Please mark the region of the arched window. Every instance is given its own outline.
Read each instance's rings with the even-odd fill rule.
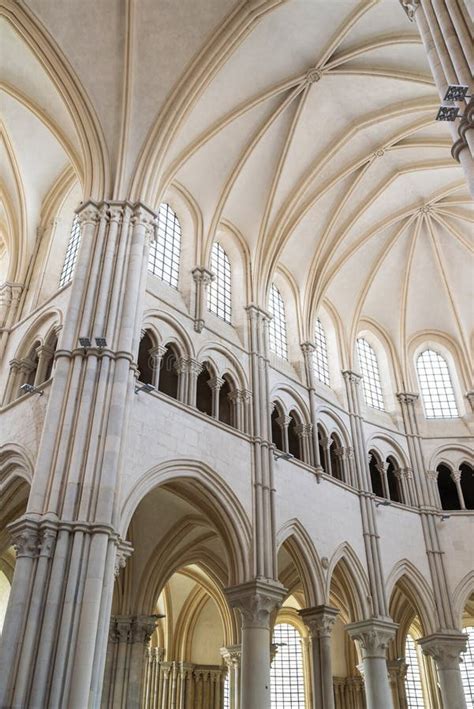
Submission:
[[[379,461],[374,453],[370,452],[369,465],[370,474],[372,491],[376,496],[380,497],[384,497],[384,492],[382,479],[381,474],[379,469],[380,465]]]
[[[198,377],[196,387],[196,406],[198,410],[210,416],[213,416],[212,393],[211,387],[209,385],[209,381],[211,377],[208,365],[204,363],[203,368]]]
[[[329,386],[330,383],[328,358],[326,336],[321,321],[317,318],[315,330],[315,349],[313,357],[314,357],[314,371],[319,381]]]
[[[165,350],[160,362],[160,368],[158,384],[158,390],[167,395],[175,399],[178,399],[178,385],[179,377],[177,369],[178,359],[177,355],[172,345],[168,345]]]
[[[405,684],[407,703],[408,709],[424,709],[425,706],[423,696],[421,676],[419,660],[416,644],[412,636],[409,633],[406,638],[405,649],[405,658],[408,668],[405,679]]]
[[[284,302],[278,289],[274,284],[272,284],[269,297],[268,306],[268,310],[272,317],[269,324],[269,342],[270,350],[283,359],[288,359],[286,322]]]
[[[273,633],[272,643],[279,647],[271,668],[271,709],[305,709],[305,701],[303,661],[300,632],[292,625],[287,623],[280,623],[275,626]]]
[[[362,338],[357,338],[357,348],[359,364],[363,380],[364,397],[367,405],[384,411],[384,406],[380,376],[377,358],[373,349],[366,339]]]
[[[79,248],[81,235],[80,224],[77,215],[75,215],[72,225],[71,232],[66,252],[62,270],[59,281],[59,287],[62,287],[71,281],[76,263],[78,250]]]
[[[138,369],[139,381],[145,384],[154,384],[154,375],[152,359],[150,353],[154,346],[153,342],[148,332],[145,332],[140,342],[138,356]]]
[[[283,438],[281,425],[279,420],[283,414],[276,405],[272,411],[271,418],[272,441],[278,450],[283,451]]]
[[[466,463],[462,463],[460,466],[460,474],[461,472],[460,482],[466,509],[474,510],[474,472],[472,466]]]
[[[445,359],[439,354],[433,350],[427,349],[418,356],[417,361],[417,372],[426,418],[454,418],[459,416],[451,379],[447,363]]]
[[[211,253],[211,270],[215,277],[208,287],[207,304],[209,310],[227,322],[231,323],[231,269],[229,260],[225,251],[219,242],[214,242]]]
[[[340,454],[342,451],[342,447],[339,439],[335,433],[331,437],[331,442],[329,450],[331,466],[331,472],[333,477],[339,480],[343,481],[344,477],[342,463],[340,456]]]
[[[231,426],[235,426],[231,401],[230,396],[233,390],[231,383],[228,376],[224,375],[222,384],[219,390],[219,421],[227,424]]]
[[[181,239],[181,227],[176,214],[167,203],[162,203],[159,208],[156,240],[150,244],[148,269],[151,273],[175,288],[178,288]]]
[[[402,502],[402,497],[400,485],[400,481],[397,476],[398,467],[395,462],[392,458],[387,458],[387,478],[388,488],[390,499],[396,502]]]
[[[290,411],[290,420],[288,426],[288,452],[298,459],[303,460],[301,448],[300,438],[298,434],[298,427],[301,423],[300,419],[298,415],[295,411]]]
[[[442,509],[447,510],[456,510],[461,509],[459,498],[455,482],[454,481],[450,470],[446,465],[440,464],[437,468],[438,475],[437,480]]]
[[[461,654],[462,661],[460,664],[461,674],[465,697],[468,707],[474,707],[474,626],[469,626],[463,629],[468,636],[468,642],[465,652]]]

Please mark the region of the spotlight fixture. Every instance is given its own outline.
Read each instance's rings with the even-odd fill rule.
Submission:
[[[137,394],[141,391],[148,393],[155,391],[155,386],[151,384],[147,383],[146,383],[139,386],[135,387],[135,394]]]
[[[391,501],[386,499],[376,502],[376,507],[385,506],[391,506]]]
[[[440,106],[436,118],[437,121],[454,122],[459,116],[459,107],[455,106]]]
[[[91,340],[87,337],[80,337],[79,339],[79,343],[82,348],[84,349],[84,353],[86,353],[86,350],[91,347]]]
[[[44,392],[36,387],[28,383],[25,383],[19,387],[20,391],[24,394],[29,393],[27,394],[32,394],[36,393],[40,396],[42,396]]]
[[[97,337],[96,336],[95,341],[97,348],[102,349],[106,347],[107,347],[107,342],[105,338],[103,337]]]
[[[441,515],[441,520],[442,522],[450,518],[450,515]]]
[[[469,88],[467,85],[463,85],[449,84],[448,88],[444,97],[444,101],[462,101],[466,99],[471,97],[467,95]]]
[[[294,458],[294,455],[288,452],[284,452],[278,451],[274,453],[274,459],[277,460],[281,459],[286,460],[290,460]]]

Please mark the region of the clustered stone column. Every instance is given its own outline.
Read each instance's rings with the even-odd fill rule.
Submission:
[[[314,371],[314,361],[313,361],[315,346],[313,342],[303,342],[301,346],[304,358],[306,378],[309,394],[310,412],[312,424],[312,454],[315,471],[317,476],[324,472],[320,458],[317,421],[317,410],[316,387]]]
[[[5,282],[0,285],[0,360],[2,356],[6,345],[10,327],[15,321],[15,317],[23,291],[23,284]]]
[[[242,618],[241,657],[241,707],[247,709],[270,709],[270,674],[271,616],[280,606],[286,593],[284,588],[277,582],[266,579],[257,579],[247,583],[227,589],[226,593],[230,606],[239,610]]]
[[[113,616],[110,623],[109,643],[107,653],[102,700],[102,705],[105,709],[109,707],[129,709],[138,709],[141,705],[146,668],[148,664],[148,646],[150,638],[155,629],[159,616],[153,615],[149,616],[142,615],[138,616]]]
[[[339,610],[326,605],[321,605],[315,607],[303,609],[299,613],[310,633],[311,643],[311,663],[313,698],[313,709],[334,709],[334,698],[331,653],[331,635],[333,626]]]
[[[118,202],[96,202],[89,200],[78,211],[82,234],[67,310],[56,354],[55,375],[53,379],[26,514],[10,527],[17,550],[17,559],[1,642],[0,706],[65,706],[75,709],[100,706],[117,550],[126,548],[114,526],[119,482],[123,463],[129,408],[134,395],[135,361],[140,336],[150,240],[155,234],[156,214],[140,203]],[[98,336],[106,338],[107,347],[80,347],[79,337],[87,337],[93,342]]]
[[[474,64],[473,58],[472,39],[464,12],[456,0],[400,0],[410,20],[415,21],[423,41],[432,74],[442,101],[450,84],[472,87],[472,77],[470,68]],[[457,103],[465,113],[461,120],[449,123],[453,141],[452,154],[462,165],[472,195],[474,196],[474,164],[472,155],[474,154],[474,100],[472,96],[468,104],[466,100]]]
[[[392,622],[373,618],[346,626],[351,638],[357,642],[362,656],[362,666],[361,670],[364,680],[367,709],[393,708],[393,699],[388,677],[387,660],[387,652],[388,644],[394,637],[398,626]]]
[[[150,648],[148,655],[148,668],[145,672],[145,685],[141,707],[145,709],[222,709],[225,669],[219,666],[211,665],[198,665],[193,663],[181,661],[163,661],[163,650],[159,648]]]
[[[363,680],[360,676],[353,676],[349,677],[333,677],[335,709],[366,709]]]
[[[407,705],[405,685],[405,680],[408,668],[407,663],[402,658],[387,661],[389,679],[394,703],[394,709],[407,709]]]

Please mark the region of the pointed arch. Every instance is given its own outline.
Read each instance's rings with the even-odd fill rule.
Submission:
[[[471,595],[474,594],[474,570],[470,570],[461,580],[457,585],[453,592],[453,603],[455,618],[459,629],[462,630],[462,618],[465,606]]]
[[[358,556],[352,547],[348,542],[342,542],[332,555],[327,571],[325,594],[326,601],[328,604],[334,577],[340,574],[347,603],[347,609],[349,613],[351,622],[359,621],[369,617],[370,611],[369,605],[370,593],[370,589],[367,574]]]
[[[393,567],[386,580],[386,590],[387,598],[391,599],[397,586],[398,586],[407,598],[419,617],[422,625],[424,634],[429,634],[436,631],[437,619],[436,608],[433,593],[428,583],[423,575],[409,559],[404,558],[398,561]]]
[[[277,551],[285,544],[285,545],[295,565],[302,583],[306,601],[308,608],[324,603],[324,579],[321,562],[319,556],[309,535],[299,519],[294,518],[287,521],[280,529],[277,534],[276,541]]]

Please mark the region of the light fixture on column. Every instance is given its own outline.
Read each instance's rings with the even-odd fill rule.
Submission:
[[[36,393],[40,396],[42,396],[44,392],[33,385],[28,383],[25,383],[19,387],[20,391],[24,394],[32,394]]]
[[[92,343],[91,342],[90,338],[86,337],[80,337],[79,339],[79,343],[83,350],[85,355],[88,349],[90,348]]]
[[[150,393],[154,391],[155,391],[155,386],[149,383],[145,383],[140,386],[135,387],[135,394],[137,394],[141,391],[143,391],[146,393]]]
[[[107,342],[105,338],[103,337],[96,337],[95,340],[96,345],[98,349],[102,349],[106,347],[107,347]]]
[[[461,117],[459,114],[459,107],[455,106],[440,106],[436,117],[436,121],[452,122]]]
[[[446,515],[441,515],[441,518],[440,518],[442,522],[443,522],[451,517],[449,516],[451,515],[448,515],[444,514]]]
[[[471,97],[467,95],[470,88],[466,85],[449,84],[444,99],[446,101],[462,101],[466,99]]]
[[[386,499],[376,502],[376,507],[385,506],[391,506],[391,501]]]
[[[274,451],[274,459],[277,460],[281,459],[286,460],[290,460],[294,458],[294,455],[288,452],[276,451]]]

